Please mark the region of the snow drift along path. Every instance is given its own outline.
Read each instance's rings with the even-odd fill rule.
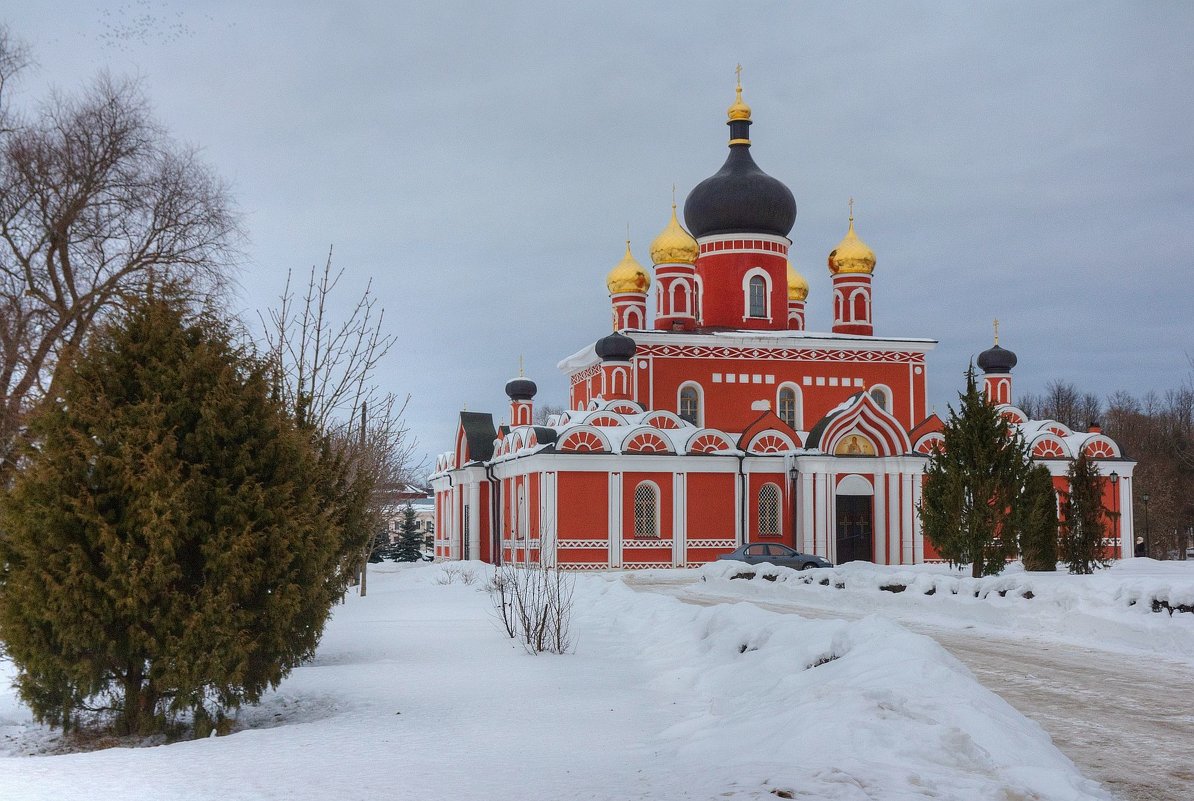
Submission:
[[[1155,598],[1188,605],[1194,586],[1194,563],[1162,563],[1136,559],[1091,576],[1025,573],[1015,565],[1003,576],[972,580],[942,566],[887,568],[856,563],[835,569],[801,574],[768,566],[757,571],[778,577],[775,582],[730,580],[730,576],[757,569],[716,565],[696,571],[652,571],[626,576],[629,585],[703,604],[751,602],[766,609],[808,617],[856,619],[875,613],[933,638],[972,669],[981,682],[1044,727],[1061,750],[1118,796],[1133,801],[1188,801],[1194,797],[1194,766],[1188,754],[1194,719],[1194,614],[1153,613],[1142,599]],[[878,587],[901,583],[908,588],[900,593],[882,592]],[[1019,596],[1032,591],[1031,601]]]
[[[968,801],[1073,801],[1110,798],[1056,749],[1043,731],[977,682],[966,668],[934,642],[883,620],[805,620],[743,604],[702,607],[629,590],[619,576],[577,576],[575,654],[531,657],[499,633],[480,585],[442,584],[443,566],[384,567],[371,577],[369,598],[352,598],[337,611],[314,663],[298,670],[259,707],[242,713],[243,730],[227,737],[158,747],[25,757],[46,735],[5,691],[0,691],[0,799],[317,799],[611,799],[956,799]],[[483,582],[488,570],[473,565]]]

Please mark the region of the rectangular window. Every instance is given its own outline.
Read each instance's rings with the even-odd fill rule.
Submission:
[[[722,383],[722,373],[712,373],[712,383]]]

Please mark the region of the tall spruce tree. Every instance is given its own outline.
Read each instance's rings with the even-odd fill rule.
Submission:
[[[966,391],[959,394],[960,405],[956,412],[951,405],[943,433],[943,448],[932,455],[925,477],[920,512],[925,535],[941,556],[952,564],[971,564],[973,577],[1000,573],[1017,546],[1010,514],[1024,486],[1029,464],[1023,438],[978,388],[972,364],[966,372]]]
[[[1022,561],[1026,570],[1037,571],[1053,571],[1057,570],[1059,527],[1057,509],[1057,497],[1048,467],[1038,464],[1031,468],[1026,479],[1023,493],[1014,511]]]
[[[1064,497],[1063,505],[1064,519],[1061,525],[1062,556],[1071,574],[1090,574],[1097,567],[1103,567],[1109,563],[1102,545],[1106,530],[1107,509],[1102,500],[1100,475],[1097,466],[1082,452],[1070,465],[1068,473],[1069,488]]]
[[[392,558],[396,561],[409,562],[418,561],[423,558],[423,537],[418,528],[416,513],[412,505],[408,503],[402,510],[402,515],[399,525],[399,538],[392,551]]]
[[[314,653],[330,609],[344,590],[345,540],[334,481],[345,478],[325,466],[310,435],[296,426],[273,395],[267,366],[238,344],[228,326],[208,315],[194,314],[171,293],[135,303],[123,317],[99,329],[61,374],[56,398],[44,404],[31,421],[31,445],[25,449],[10,492],[0,499],[0,634],[17,670],[17,688],[38,719],[67,729],[80,722],[81,712],[99,713],[120,733],[143,734],[161,730],[191,712],[199,735],[220,722],[226,710],[254,701]]]

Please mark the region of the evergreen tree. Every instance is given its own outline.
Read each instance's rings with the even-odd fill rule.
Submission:
[[[1102,567],[1108,564],[1102,545],[1105,534],[1108,511],[1102,501],[1100,474],[1096,465],[1083,453],[1071,463],[1068,473],[1069,487],[1063,502],[1064,520],[1062,524],[1062,554],[1071,574],[1090,574],[1097,567]]]
[[[255,700],[314,652],[332,605],[344,591],[345,538],[342,506],[326,505],[346,476],[330,468],[327,448],[295,425],[274,395],[268,368],[236,342],[226,323],[190,312],[175,294],[137,302],[120,318],[100,328],[61,373],[55,399],[42,405],[29,424],[33,443],[24,450],[9,493],[0,499],[0,634],[16,668],[18,690],[39,720],[69,729],[84,710],[108,714],[119,734],[159,732],[189,710],[194,716],[197,735],[222,722],[225,711]]]
[[[920,512],[925,535],[941,556],[952,564],[971,564],[973,577],[998,574],[1017,550],[1010,514],[1021,493],[1028,470],[1028,459],[1022,437],[978,388],[972,364],[966,372],[966,391],[959,394],[960,406],[956,412],[951,405],[943,433],[943,448],[932,455],[925,477]]]
[[[419,530],[415,511],[409,502],[403,509],[399,529],[399,539],[392,551],[392,557],[394,561],[410,562],[422,560],[423,536]]]
[[[1039,464],[1032,467],[1025,482],[1024,491],[1015,509],[1015,516],[1022,561],[1026,570],[1039,571],[1055,571],[1057,567],[1059,526],[1057,512],[1057,499],[1052,477],[1047,467]]]

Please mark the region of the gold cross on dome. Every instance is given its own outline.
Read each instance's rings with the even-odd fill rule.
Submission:
[[[993,322],[994,330],[994,344],[998,346],[999,338],[999,321],[996,317]]]
[[[525,377],[524,368],[524,362],[523,355],[520,354],[519,359],[519,377]]]
[[[735,70],[737,78],[737,85],[740,89],[741,85],[741,80],[742,64],[738,63]]]
[[[849,211],[849,220],[852,221],[853,219],[853,212],[854,200],[851,196],[848,201]]]

